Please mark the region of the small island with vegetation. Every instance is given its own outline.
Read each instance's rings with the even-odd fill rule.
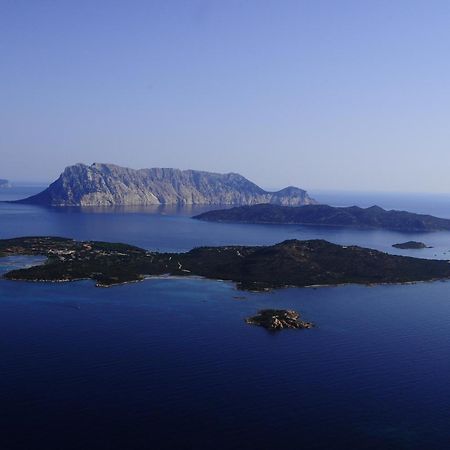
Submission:
[[[59,237],[25,237],[0,240],[0,256],[27,255],[44,255],[48,258],[45,264],[9,271],[3,277],[12,280],[45,281],[58,282],[91,279],[100,287],[141,280],[149,276],[173,275],[180,276],[195,276],[232,281],[241,289],[262,290],[292,286],[300,287],[322,285],[334,285],[350,283],[368,284],[425,281],[450,278],[450,263],[445,260],[433,260],[394,255],[356,246],[342,246],[322,240],[288,240],[271,246],[241,246],[199,247],[185,253],[164,253],[150,251],[126,244],[91,241],[82,242]]]
[[[257,315],[245,319],[246,323],[263,327],[270,331],[279,331],[285,329],[309,329],[314,327],[314,323],[302,321],[298,312],[291,310],[266,309],[260,311]]]
[[[450,230],[450,220],[422,214],[417,214],[405,211],[385,210],[377,205],[367,208],[361,208],[356,206],[346,207],[336,207],[325,205],[286,206],[270,204],[259,204],[248,206],[242,206],[226,209],[208,211],[194,217],[196,219],[214,222],[227,222],[261,224],[293,224],[311,226],[326,226],[383,229],[418,232],[445,230]]]
[[[408,242],[393,244],[392,247],[400,249],[416,249],[433,248],[421,242],[415,241],[406,241]]]

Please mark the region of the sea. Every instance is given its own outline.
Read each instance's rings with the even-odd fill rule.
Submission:
[[[0,280],[0,449],[86,449],[218,449],[450,449],[450,282],[440,281],[405,285],[349,286],[313,288],[288,288],[262,293],[238,291],[233,283],[193,278],[154,279],[108,288],[96,288],[91,280],[66,283],[37,283]],[[199,245],[267,245],[289,239],[324,239],[344,245],[354,244],[393,253],[428,258],[450,259],[450,232],[414,233],[322,227],[207,223],[191,218],[208,207],[88,208],[51,208],[0,202],[0,238],[36,235],[64,236],[78,239],[123,242],[158,251],[186,251]],[[450,195],[340,192],[314,191],[310,193],[321,202],[339,206],[378,206],[450,218]],[[246,318],[265,308],[286,308],[298,310],[304,319],[317,324],[312,330],[291,330],[275,333],[244,323]],[[13,200],[39,192],[44,187],[24,184],[0,191],[0,200]],[[0,274],[15,268],[43,262],[41,257],[21,257],[0,258]],[[417,239],[434,248],[419,250],[395,250],[391,244]]]

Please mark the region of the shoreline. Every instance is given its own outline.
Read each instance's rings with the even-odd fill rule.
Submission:
[[[16,278],[10,279],[0,275],[0,279],[13,282],[38,283],[67,283],[85,281],[90,281],[94,283],[94,287],[103,288],[111,288],[124,285],[139,283],[147,281],[160,280],[193,280],[220,283],[224,283],[232,286],[236,291],[254,293],[270,293],[277,290],[286,289],[311,289],[336,288],[350,286],[359,286],[367,288],[375,288],[379,286],[404,286],[428,283],[445,282],[450,282],[450,277],[444,278],[438,278],[427,280],[420,280],[399,282],[357,283],[356,282],[325,284],[315,284],[300,286],[289,284],[272,287],[266,287],[262,289],[242,289],[238,286],[240,282],[217,278],[209,278],[204,276],[194,275],[177,275],[165,274],[163,275],[145,275],[142,279],[130,280],[116,283],[106,284],[102,284],[89,277],[76,278],[72,279],[24,279]]]

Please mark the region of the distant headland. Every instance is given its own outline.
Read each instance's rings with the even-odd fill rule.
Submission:
[[[84,164],[77,164],[66,168],[57,180],[46,189],[37,195],[18,201],[20,203],[61,206],[158,205],[165,204],[189,204],[245,205],[262,203],[297,206],[317,203],[302,188],[290,187],[274,192],[266,191],[244,177],[235,173],[222,174],[192,170],[181,170],[169,168],[156,168],[135,170],[111,164],[95,163],[89,166]]]
[[[436,217],[429,215],[411,213],[406,211],[386,210],[378,206],[374,206],[367,208],[361,208],[356,206],[346,207],[334,207],[326,205],[308,205],[299,207],[265,204],[243,206],[206,212],[193,218],[215,222],[225,222],[275,224],[292,224],[305,225],[384,229],[416,232],[446,230],[450,230],[450,220]]]
[[[11,187],[11,185],[9,181],[10,180],[4,179],[0,179],[0,188],[7,188]]]

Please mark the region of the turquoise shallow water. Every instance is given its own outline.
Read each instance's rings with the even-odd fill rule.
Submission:
[[[0,405],[0,449],[31,448],[61,449],[246,448],[335,448],[444,449],[450,446],[450,389],[447,378],[450,371],[450,283],[442,282],[376,287],[352,286],[312,289],[285,289],[270,293],[241,293],[230,283],[193,279],[155,279],[107,289],[95,288],[91,281],[71,283],[29,283],[0,280]],[[75,234],[81,238],[104,236],[111,239],[175,249],[190,248],[194,242],[216,242],[228,240],[262,243],[288,238],[290,227],[258,227],[216,228],[194,222],[185,213],[112,212],[94,213],[45,210],[7,205],[0,212],[1,235],[36,234]],[[244,323],[244,318],[265,307],[293,308],[318,325],[316,329],[272,334]],[[388,249],[391,239],[390,233],[354,232],[346,231],[345,239],[370,240]],[[25,258],[9,258],[0,262],[0,271],[42,260]],[[328,230],[329,236],[339,239],[339,230]],[[445,248],[445,233],[436,238]],[[307,230],[312,234],[326,231]],[[290,234],[304,233],[298,229]]]

